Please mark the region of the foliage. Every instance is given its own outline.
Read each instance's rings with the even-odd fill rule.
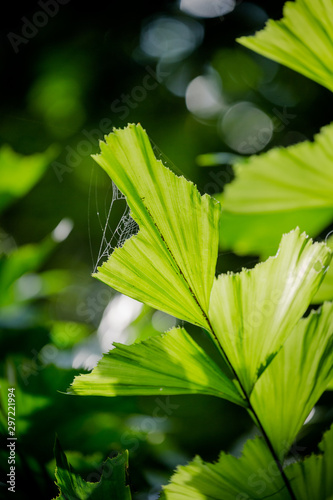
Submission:
[[[184,329],[178,328],[170,331],[165,334],[131,346],[116,344],[116,348],[103,358],[91,374],[83,375],[77,378],[68,392],[71,394],[111,396],[122,395],[186,394],[194,393],[212,395],[227,399],[242,406],[248,405],[237,391],[231,380],[219,369],[211,359],[191,338]]]
[[[8,473],[7,424],[8,387],[16,387],[16,499],[95,496],[138,500],[164,498],[238,498],[332,499],[332,305],[333,267],[328,267],[333,246],[331,206],[332,56],[331,0],[296,0],[286,4],[282,21],[268,21],[266,28],[253,37],[242,37],[262,29],[268,18],[281,18],[283,1],[228,2],[231,14],[213,19],[191,16],[184,5],[189,2],[162,2],[161,5],[131,4],[131,16],[126,2],[104,4],[102,10],[82,4],[78,23],[76,5],[34,6],[44,12],[13,4],[7,6],[2,57],[9,78],[4,80],[0,147],[0,496],[7,496],[6,474]],[[102,170],[89,158],[105,135],[101,153],[95,157]],[[140,125],[123,130],[125,123],[143,123],[151,136],[148,138]],[[57,446],[52,454],[55,433],[58,434],[67,455]],[[130,223],[124,235],[117,232],[123,221]],[[93,397],[70,397],[64,391]],[[127,197],[121,196],[109,176]],[[126,471],[130,456],[130,482]],[[322,243],[313,243],[303,232]],[[91,280],[92,268],[98,280]]]
[[[139,232],[124,243],[98,271],[96,276],[119,290],[174,314],[177,306],[181,319],[189,319],[187,297],[193,299],[193,323],[202,324],[230,369],[230,380],[215,365],[187,336],[185,329],[171,331],[160,337],[128,347],[119,345],[102,359],[92,373],[76,378],[68,392],[81,395],[156,394],[161,390],[166,394],[200,392],[220,396],[245,406],[263,434],[267,444],[257,440],[254,445],[260,465],[267,463],[267,456],[272,456],[279,475],[268,494],[293,494],[291,485],[283,469],[281,460],[287,454],[307,415],[329,384],[332,368],[332,330],[333,306],[327,302],[319,312],[301,320],[320,284],[332,257],[329,247],[322,243],[314,243],[297,229],[283,236],[277,254],[248,272],[245,268],[241,273],[222,275],[212,281],[212,273],[201,272],[195,265],[188,266],[185,251],[194,265],[196,252],[209,257],[203,260],[204,268],[214,269],[216,264],[210,250],[219,228],[215,217],[216,205],[207,199],[204,211],[198,203],[199,195],[191,184],[175,175],[155,160],[148,139],[141,126],[130,126],[107,137],[98,160],[111,175],[115,172],[119,186],[128,197],[133,216],[139,226]],[[222,498],[216,491],[223,492],[223,478],[216,480],[215,494],[209,489],[202,497]],[[156,270],[164,269],[164,292],[170,297],[168,302],[158,293],[160,284]],[[175,198],[179,213],[188,215],[186,239],[182,217],[167,206]],[[173,291],[178,281],[185,290],[183,303]],[[194,241],[197,236],[200,250],[186,245],[186,241]],[[248,477],[249,471],[241,460],[237,465],[243,469],[244,478]],[[204,465],[198,458],[194,465],[200,472]],[[301,403],[295,408],[295,397],[301,391]],[[209,230],[207,239],[202,236],[205,225]],[[138,266],[136,273],[132,249]],[[253,449],[251,467],[258,466],[253,460]],[[138,281],[137,276],[147,277]],[[223,459],[221,469],[225,469]]]
[[[100,268],[96,277],[119,291],[175,316],[207,328],[207,314],[211,289],[213,283],[218,249],[218,229],[220,210],[219,205],[207,195],[201,196],[195,186],[182,177],[178,177],[156,160],[148,138],[141,127],[130,126],[125,130],[119,130],[108,136],[106,143],[101,143],[102,154],[94,157],[111,177],[126,198],[131,210],[131,215],[141,228],[139,234],[128,240],[121,249],[116,249],[108,261]]]
[[[74,470],[69,463],[63,451],[57,438],[55,446],[56,468],[55,474],[56,478],[56,483],[59,489],[60,493],[57,499],[62,500],[67,500],[70,498],[74,498],[78,500],[86,500],[90,499],[101,500],[109,497],[115,500],[131,500],[131,496],[129,488],[126,484],[126,478],[128,463],[128,452],[113,458],[108,458],[103,464],[103,469],[101,477],[98,482],[88,482],[82,479]]]
[[[333,126],[329,124],[316,136],[314,142],[307,141],[285,148],[280,147],[250,158],[246,164],[234,164],[235,179],[227,185],[223,193],[219,198],[224,208],[223,219],[221,226],[221,242],[224,248],[232,248],[239,254],[258,253],[264,257],[276,249],[282,233],[289,231],[296,225],[315,237],[329,224],[333,217],[332,200],[330,194],[333,187],[333,179],[330,166],[332,162]],[[265,239],[259,238],[257,234],[265,228]],[[243,229],[237,232],[233,230],[234,224]],[[256,234],[250,231],[256,226]]]
[[[242,37],[238,41],[245,46],[279,62],[314,80],[332,91],[333,87],[331,67],[333,62],[332,50],[333,46],[333,33],[332,18],[333,8],[330,0],[296,0],[296,2],[287,2],[284,7],[284,17],[279,21],[269,20],[265,28],[253,37]]]
[[[229,248],[240,254],[257,253],[265,257],[277,246],[280,234],[297,225],[312,236],[318,236],[333,220],[331,199],[332,181],[331,171],[332,125],[327,125],[315,137],[313,143],[308,141],[286,148],[277,148],[258,156],[252,156],[246,166],[241,163],[234,165],[235,179],[220,197],[225,209],[222,226],[221,240],[224,247]],[[247,47],[287,66],[320,83],[332,91],[332,77],[329,60],[332,56],[333,34],[330,18],[332,9],[330,2],[322,1],[297,0],[296,2],[287,2],[284,7],[284,17],[279,21],[269,20],[265,28],[253,37],[241,37],[237,41]],[[330,269],[322,288],[314,298],[314,302],[319,303],[325,300],[331,300],[333,296],[332,279],[333,270]],[[236,233],[233,229],[235,223],[242,229]],[[259,236],[265,230],[265,240]]]
[[[236,162],[234,166],[235,178],[218,198],[221,202],[224,208],[221,226],[221,246],[227,249],[232,249],[238,254],[258,253],[264,258],[277,248],[281,233],[289,231],[296,225],[312,236],[317,236],[333,219],[333,209],[331,195],[333,180],[331,172],[333,135],[333,129],[331,124],[323,128],[320,134],[316,136],[314,142],[307,141],[287,148],[276,148],[257,156],[252,156],[245,164]],[[313,300],[318,303],[332,299],[333,295],[332,279],[333,271],[330,267],[323,285]],[[240,230],[234,231],[235,224]],[[265,238],[260,237],[264,230]]]
[[[213,464],[205,463],[198,457],[188,465],[179,468],[172,478],[171,483],[164,488],[164,498],[171,500],[183,500],[187,499],[202,500],[207,498],[217,500],[228,500],[246,498],[261,499],[269,497],[275,500],[283,500],[288,498],[276,464],[272,459],[262,439],[258,438],[247,442],[239,459],[225,453],[221,454],[217,463]],[[333,486],[331,474],[327,473],[330,469],[332,464],[333,426],[329,431],[325,434],[319,446],[322,455],[314,454],[302,461],[285,467],[286,474],[292,485],[298,499],[327,499],[331,498]]]

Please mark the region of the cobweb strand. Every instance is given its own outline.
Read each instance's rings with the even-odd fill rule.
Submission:
[[[96,264],[94,270],[95,273],[98,266],[101,264],[103,260],[109,257],[115,249],[123,246],[126,240],[137,233],[139,229],[138,225],[130,215],[130,209],[127,203],[120,220],[114,230],[111,229],[110,220],[112,217],[115,204],[121,200],[126,200],[126,197],[121,192],[116,185],[112,181],[112,198],[104,226],[102,225],[103,232]]]

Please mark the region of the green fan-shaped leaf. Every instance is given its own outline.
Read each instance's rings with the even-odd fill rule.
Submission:
[[[285,148],[275,148],[263,154],[251,157],[246,164],[242,163],[235,166],[236,179],[230,184],[226,186],[224,197],[224,207],[229,210],[245,213],[274,213],[278,211],[289,211],[310,208],[332,207],[333,171],[331,167],[333,159],[333,124],[322,128],[321,132],[315,136],[314,142],[307,141]]]
[[[253,407],[260,418],[262,424],[278,456],[282,456],[283,452],[287,452],[297,435],[310,411],[327,387],[332,377],[333,371],[333,303],[325,303],[321,310],[313,312],[306,318],[300,320],[281,349],[255,384],[250,400]]]
[[[171,500],[239,500],[257,499],[290,500],[290,495],[277,467],[266,445],[260,438],[246,442],[242,455],[239,459],[227,454],[222,453],[217,463],[212,464],[202,461],[198,456],[188,465],[179,467],[168,485],[164,487],[164,499]],[[319,447],[323,455],[312,455],[301,462],[297,462],[285,468],[285,473],[296,499],[302,500],[331,500],[333,496],[333,427],[326,433]]]
[[[196,457],[191,463],[185,466],[178,467],[176,473],[172,476],[170,484],[164,487],[164,497],[168,500],[231,500],[262,499],[285,500],[290,498],[277,466],[266,445],[260,438],[246,442],[242,455],[239,459],[233,456],[222,453],[219,458],[218,462],[213,464],[204,462],[200,457]]]
[[[333,91],[333,3],[329,0],[297,0],[293,2],[287,2],[284,7],[284,17],[278,21],[269,20],[264,30],[251,37],[241,37],[238,42],[256,52],[285,65]]]
[[[333,468],[333,425],[330,430],[325,433],[319,447],[323,455],[317,455],[313,454],[301,462],[294,463],[285,469],[286,474],[289,479],[297,499],[308,500],[333,500],[333,476],[332,472]]]
[[[233,383],[218,367],[211,359],[192,339],[183,328],[174,328],[167,333],[130,346],[115,344],[116,348],[103,356],[95,369],[91,373],[77,376],[68,391],[70,394],[112,396],[121,395],[167,395],[199,393],[221,397],[245,407],[247,406]]]
[[[117,248],[106,263],[99,268],[96,277],[110,286],[127,295],[182,319],[209,328],[206,317],[211,289],[213,283],[218,249],[218,229],[220,213],[220,205],[207,195],[201,196],[194,185],[182,177],[178,177],[155,158],[147,135],[140,125],[129,125],[125,130],[118,130],[106,137],[106,142],[101,144],[101,154],[93,157],[102,166],[125,196],[133,217],[140,226],[139,234],[126,241],[122,248]]]
[[[314,142],[307,141],[287,148],[276,148],[257,156],[252,156],[246,164],[235,164],[235,180],[226,186],[225,191],[220,197],[224,210],[221,227],[221,243],[226,248],[231,248],[240,253],[258,253],[265,256],[277,246],[281,233],[288,231],[297,225],[311,236],[319,234],[333,219],[333,199],[331,194],[333,190],[333,124],[325,127],[315,137]]]
[[[49,164],[55,157],[57,152],[53,146],[43,153],[38,153],[28,156],[23,156],[13,151],[10,147],[5,145],[1,147],[0,152],[0,211],[7,207],[13,200],[26,194],[40,178]]]
[[[257,378],[288,337],[296,324],[305,312],[320,284],[331,259],[331,250],[323,243],[314,243],[297,229],[283,236],[277,255],[249,270],[244,269],[241,273],[220,275],[213,286],[209,316],[213,330],[219,342],[239,377],[247,393],[250,393]]]
[[[82,479],[80,475],[76,473],[68,462],[65,454],[61,448],[58,440],[56,440],[55,450],[56,464],[56,469],[55,473],[56,479],[56,483],[60,493],[56,500],[103,500],[109,498],[113,500],[131,500],[130,486],[126,486],[126,472],[128,465],[128,451],[116,457],[107,459],[104,463],[100,481],[96,482],[88,482]]]

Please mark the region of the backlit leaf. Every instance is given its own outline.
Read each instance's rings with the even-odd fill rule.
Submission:
[[[331,258],[331,251],[325,244],[314,243],[297,229],[283,236],[277,255],[249,270],[244,269],[241,273],[219,275],[213,286],[209,316],[213,330],[248,394],[250,393],[258,376],[288,337],[298,321],[305,312],[320,284]]]
[[[269,20],[265,28],[252,37],[241,37],[238,42],[254,51],[283,64],[317,82],[333,91],[333,5],[331,0],[297,0],[293,2],[287,2],[284,7],[283,17],[280,21]]]
[[[76,377],[68,391],[70,394],[111,396],[122,395],[169,395],[198,393],[222,397],[245,407],[247,406],[233,383],[219,368],[212,360],[192,339],[183,328],[175,328],[167,333],[130,346],[115,344],[116,348],[103,356],[94,370],[90,373]]]
[[[164,497],[168,500],[231,500],[260,499],[287,500],[289,496],[276,464],[265,443],[259,437],[254,440],[250,440],[245,444],[242,455],[239,459],[233,456],[222,452],[217,463],[206,463],[198,456],[188,465],[179,467],[168,485],[164,487]]]
[[[93,157],[102,166],[125,196],[133,217],[139,225],[140,232],[126,241],[122,248],[117,248],[109,258],[98,270],[96,277],[110,286],[123,293],[184,320],[209,328],[206,316],[208,310],[210,294],[214,278],[218,247],[218,229],[220,213],[220,205],[207,195],[201,196],[194,185],[182,177],[178,177],[155,158],[147,135],[140,125],[129,125],[125,130],[118,130],[106,137],[106,142],[101,144],[101,154]]]
[[[235,180],[226,186],[223,194],[219,197],[224,209],[221,222],[221,241],[224,248],[230,248],[241,254],[254,253],[266,257],[271,251],[275,252],[282,233],[289,231],[297,226],[312,236],[316,236],[333,220],[333,199],[331,195],[333,191],[333,124],[325,127],[315,137],[314,142],[307,141],[287,148],[275,148],[258,156],[252,156],[246,164],[240,163],[234,166]]]
[[[314,405],[326,389],[333,375],[333,303],[325,303],[321,310],[312,312],[308,317],[300,320],[281,349],[256,383],[250,398],[252,406],[260,416],[261,422],[279,457],[289,449]]]
[[[290,480],[294,492],[295,492],[297,499],[308,500],[333,500],[333,476],[332,472],[333,468],[333,425],[330,430],[325,433],[319,447],[322,454],[318,455],[313,454],[301,462],[294,463],[285,469],[286,475]]]

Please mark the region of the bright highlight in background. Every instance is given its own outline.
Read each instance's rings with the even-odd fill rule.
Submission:
[[[68,218],[63,218],[53,231],[52,234],[53,241],[60,242],[66,239],[72,230],[73,226],[73,222],[72,220]]]
[[[236,4],[236,0],[180,0],[180,9],[187,14],[189,14],[197,17],[208,18],[212,18],[222,16],[230,12],[235,8]]]
[[[265,148],[272,138],[274,126],[272,121],[268,115],[251,103],[243,101],[232,106],[223,117],[219,125],[221,134],[224,141],[228,146],[239,153],[248,155],[256,153]]]
[[[155,19],[148,23],[142,30],[140,44],[141,48],[145,54],[157,59],[162,58],[171,61],[175,61],[180,60],[187,56],[197,47],[201,44],[203,38],[204,32],[203,26],[199,22],[190,19],[182,20],[163,16]]]
[[[213,75],[209,76],[198,76],[191,81],[186,90],[186,105],[189,111],[200,118],[212,118],[218,115],[224,107],[219,85]]]

